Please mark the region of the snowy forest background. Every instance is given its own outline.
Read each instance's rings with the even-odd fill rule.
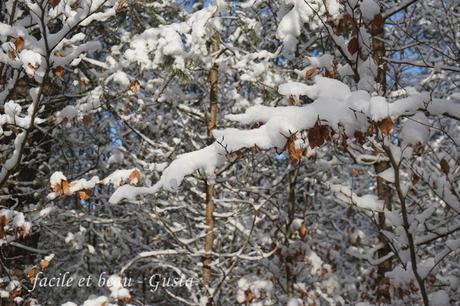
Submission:
[[[108,0],[1,0],[0,13],[0,305],[289,305],[459,305],[460,297],[460,0],[250,0],[246,1]],[[110,278],[109,286],[40,286],[40,280],[66,275],[76,278]],[[161,285],[153,291],[153,279],[192,279],[191,286]]]

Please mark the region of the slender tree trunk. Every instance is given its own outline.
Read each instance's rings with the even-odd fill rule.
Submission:
[[[374,29],[372,41],[372,56],[374,61],[378,68],[376,77],[375,78],[378,88],[378,93],[383,96],[386,94],[386,65],[383,60],[385,55],[384,32],[384,23],[373,23],[380,25],[380,28]],[[391,300],[390,291],[388,278],[385,277],[385,273],[391,270],[391,259],[389,259],[378,265],[377,272],[377,282],[376,286],[377,290],[377,301],[380,303],[390,304]],[[387,182],[380,177],[377,177],[377,194],[379,198],[384,201],[385,207],[386,209],[391,210],[391,202],[392,194]],[[384,236],[380,234],[379,239],[385,246],[378,251],[378,256],[381,257],[385,256],[392,251]],[[380,231],[385,230],[390,230],[386,224],[385,216],[383,212],[379,212],[378,215],[378,226]],[[382,172],[390,167],[389,161],[375,163],[375,169],[376,173]]]
[[[397,195],[401,206],[401,210],[403,225],[406,235],[407,239],[407,243],[409,248],[411,263],[410,267],[413,273],[419,287],[423,302],[425,306],[429,306],[429,301],[428,296],[425,285],[425,279],[419,274],[417,264],[417,253],[415,241],[414,237],[410,229],[410,225],[406,202],[406,198],[402,190],[401,184],[400,173],[400,167],[398,163],[395,159],[391,151],[388,147],[385,147],[385,151],[390,159],[391,165],[393,169],[395,180],[395,186]]]
[[[295,206],[296,198],[296,188],[297,172],[296,168],[292,168],[288,174],[288,188],[287,211],[287,219],[286,230],[285,245],[287,250],[289,250],[290,235],[292,235],[292,231],[291,226],[295,216],[295,212],[296,208]],[[285,258],[286,285],[287,293],[289,297],[292,297],[294,293],[295,275],[293,269],[295,263],[293,260],[292,255],[287,254]]]
[[[212,280],[211,269],[212,258],[211,253],[213,249],[214,237],[213,233],[214,229],[214,183],[209,183],[207,180],[205,184],[206,200],[205,221],[207,226],[204,247],[205,254],[207,253],[203,260],[203,281],[205,286],[209,286]],[[214,141],[212,134],[212,130],[216,127],[218,106],[217,108],[218,82],[218,65],[214,62],[209,73],[210,91],[210,101],[207,116],[207,139],[209,145]],[[220,37],[217,32],[212,36],[211,43],[211,52],[214,54],[219,51],[220,46]],[[206,305],[213,305],[212,297],[209,297],[208,304]]]

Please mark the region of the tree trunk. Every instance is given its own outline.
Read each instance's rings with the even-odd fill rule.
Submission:
[[[385,55],[384,32],[384,23],[382,22],[380,27],[374,30],[372,40],[372,56],[374,61],[378,68],[376,77],[375,78],[378,88],[378,94],[384,96],[386,92],[386,65],[383,60]],[[391,270],[391,258],[378,265],[377,272],[377,282],[376,286],[377,290],[377,302],[380,303],[390,304],[391,300],[389,284],[388,278],[385,277],[385,273]],[[392,194],[387,182],[380,177],[377,177],[377,194],[379,198],[384,201],[384,208],[391,210],[391,202]],[[379,239],[385,246],[378,251],[378,258],[388,255],[387,254],[392,251],[384,236],[380,233]],[[378,212],[378,226],[380,231],[385,230],[390,230],[386,224],[385,216],[383,212]],[[390,163],[385,161],[376,163],[374,168],[376,173],[382,172],[390,167]]]
[[[211,282],[211,274],[212,270],[211,268],[212,258],[211,253],[213,249],[214,237],[213,230],[214,232],[214,219],[213,215],[214,209],[214,203],[213,199],[214,195],[214,184],[207,181],[205,184],[206,200],[205,221],[207,226],[204,246],[204,250],[206,254],[203,261],[203,281],[205,286],[209,286]],[[207,141],[210,145],[214,140],[212,134],[212,130],[216,127],[217,117],[218,74],[218,65],[214,62],[209,73],[210,91],[210,101],[207,116]],[[211,52],[214,54],[219,51],[220,37],[217,32],[212,36],[211,43]],[[207,305],[213,305],[212,297],[209,297]]]

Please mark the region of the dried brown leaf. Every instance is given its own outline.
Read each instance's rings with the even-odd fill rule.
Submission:
[[[14,43],[16,50],[18,53],[21,52],[24,47],[25,43],[24,38],[20,36],[19,36],[15,39]]]
[[[380,14],[377,15],[376,14],[370,24],[370,30],[371,34],[375,35],[383,33],[384,27],[384,19],[382,15]]]
[[[246,303],[250,303],[252,302],[254,297],[252,292],[250,290],[246,290],[244,293],[245,297],[245,301]]]
[[[349,42],[348,41],[347,48],[350,54],[355,54],[359,49],[359,42],[357,37],[353,37]]]
[[[136,94],[140,89],[140,84],[137,80],[133,80],[130,84],[130,89],[133,94]]]
[[[64,74],[64,70],[65,71],[63,67],[59,66],[53,69],[53,71],[54,75],[58,77],[58,78],[62,78]]]
[[[363,171],[360,169],[353,168],[352,171],[351,175],[354,177],[357,177],[363,174]]]
[[[364,144],[366,140],[366,136],[363,132],[359,131],[355,131],[354,133],[354,137],[358,144],[362,145]]]
[[[50,7],[55,8],[58,4],[59,6],[59,4],[61,0],[48,0],[48,3],[52,6]]]
[[[394,124],[391,118],[392,117],[386,117],[386,118],[378,122],[377,121],[377,126],[383,135],[387,135],[390,134],[390,133],[393,128]]]
[[[64,194],[67,194],[69,191],[69,184],[67,180],[62,180],[61,183],[61,187]]]
[[[34,283],[36,277],[37,271],[37,270],[36,266],[32,266],[34,267],[31,267],[27,274],[28,280],[29,278],[30,283]]]
[[[441,159],[440,163],[440,167],[442,172],[447,175],[449,172],[450,168],[448,163],[444,158],[442,159]]]
[[[300,160],[304,152],[304,148],[299,148],[296,144],[297,137],[296,134],[292,134],[289,138],[287,144],[287,148],[289,155],[291,159],[294,163],[298,163]]]
[[[304,225],[306,224],[302,223],[298,230],[299,234],[299,236],[303,239],[308,233],[308,228]]]
[[[309,69],[308,69],[305,74],[304,79],[304,80],[308,80],[312,78],[317,72],[317,68],[313,67]]]
[[[129,176],[129,180],[130,184],[134,184],[133,185],[137,184],[140,178],[140,171],[136,169],[132,171]]]
[[[77,193],[77,197],[81,200],[85,200],[89,199],[89,194],[88,190],[79,190]]]
[[[43,260],[40,260],[39,264],[40,268],[42,271],[46,269],[49,265],[49,261],[45,259],[41,259]]]
[[[321,125],[318,121],[313,128],[309,129],[308,134],[308,138],[309,144],[311,148],[319,147],[327,141],[331,139],[331,131],[329,127],[325,125]]]
[[[89,115],[84,115],[82,119],[82,120],[85,125],[87,125],[91,124],[92,120],[92,117]]]

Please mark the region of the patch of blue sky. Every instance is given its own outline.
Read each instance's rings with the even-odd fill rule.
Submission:
[[[108,131],[111,142],[114,147],[121,147],[123,142],[119,134],[119,126],[116,120],[110,120],[109,123],[109,127]],[[102,114],[104,118],[109,118],[111,115],[111,113],[107,111]]]

